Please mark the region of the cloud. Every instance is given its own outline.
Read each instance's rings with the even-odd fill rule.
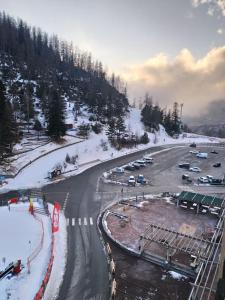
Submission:
[[[195,7],[197,7],[201,5],[207,4],[209,6],[208,11],[207,13],[212,16],[213,14],[214,16],[215,11],[221,12],[224,17],[225,15],[225,0],[191,0],[192,5]]]
[[[124,72],[123,76],[128,83],[128,90],[132,96],[137,97],[143,96],[147,92],[149,92],[157,102],[164,106],[170,106],[175,100],[184,104],[184,113],[189,114],[198,114],[205,108],[210,101],[219,98],[224,99],[225,83],[225,46],[217,48],[214,48],[208,52],[205,56],[197,60],[188,49],[183,49],[172,61],[165,53],[160,53],[146,61],[145,63],[128,67]]]
[[[222,28],[219,28],[217,31],[218,34],[221,35],[225,32],[224,31]]]

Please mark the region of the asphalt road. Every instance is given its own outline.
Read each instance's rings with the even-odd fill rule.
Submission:
[[[103,246],[99,238],[97,226],[97,217],[104,206],[113,199],[114,194],[107,198],[101,196],[96,190],[97,182],[99,177],[105,171],[116,166],[126,163],[132,159],[138,159],[146,150],[134,154],[130,154],[125,157],[112,160],[91,168],[81,174],[57,183],[46,186],[43,190],[49,202],[59,201],[61,206],[65,208],[65,215],[69,222],[68,229],[68,254],[66,268],[64,278],[59,295],[58,300],[105,300],[109,299],[110,292],[109,287],[109,278],[106,257],[103,250]],[[157,151],[163,149],[163,147],[156,147],[148,151]],[[93,220],[93,226],[91,223]]]

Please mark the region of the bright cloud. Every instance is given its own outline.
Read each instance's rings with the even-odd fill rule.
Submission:
[[[196,114],[201,112],[204,107],[211,101],[217,99],[224,99],[225,83],[225,46],[221,47],[210,50],[203,58],[197,60],[188,49],[184,49],[172,60],[165,54],[161,53],[151,58],[144,63],[139,65],[135,65],[127,68],[123,75],[127,81],[130,93],[131,94],[136,97],[143,96],[147,91],[157,101],[162,105],[169,105],[173,102],[176,101],[184,103],[184,111],[187,114]]]
[[[193,6],[196,7],[200,6],[201,5],[205,4],[209,5],[208,13],[209,15],[213,15],[215,11],[220,11],[224,17],[225,15],[225,0],[191,0]]]

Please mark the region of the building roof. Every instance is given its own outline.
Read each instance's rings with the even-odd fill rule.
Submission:
[[[210,206],[218,207],[222,207],[224,200],[224,199],[213,196],[206,195],[194,193],[192,192],[182,191],[180,195],[179,196],[179,200],[186,200],[184,201],[200,204]]]

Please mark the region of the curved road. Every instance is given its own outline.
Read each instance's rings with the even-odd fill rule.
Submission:
[[[58,300],[106,300],[110,298],[109,282],[108,267],[102,244],[99,238],[97,226],[97,218],[101,210],[109,201],[113,200],[114,193],[111,193],[111,199],[108,199],[100,193],[96,193],[96,188],[99,176],[105,171],[117,166],[139,158],[144,153],[149,153],[176,146],[160,146],[141,151],[134,154],[130,154],[125,157],[115,159],[90,168],[81,174],[70,178],[55,184],[49,185],[43,188],[49,202],[59,201],[65,209],[65,215],[69,222],[68,227],[68,254],[66,268],[64,278],[59,295]],[[157,173],[164,172],[177,162],[177,159],[182,158],[186,150],[187,153],[187,146],[182,149],[178,148],[173,150],[172,157],[167,157],[162,163],[162,169],[160,165],[155,166]],[[156,188],[162,191],[162,184]],[[116,192],[113,186],[111,191]]]
[[[96,223],[98,215],[101,209],[105,204],[96,192],[98,177],[105,171],[111,168],[139,158],[141,154],[148,152],[155,152],[166,147],[156,147],[109,161],[93,167],[78,175],[65,180],[58,183],[46,186],[43,190],[46,195],[48,202],[59,201],[63,207],[67,195],[68,198],[65,210],[65,215],[70,223],[68,227],[68,254],[66,268],[63,283],[60,290],[58,300],[108,300],[110,295],[109,286],[109,278],[106,257],[103,250],[103,246],[100,240]],[[90,217],[93,221],[93,225],[90,224]],[[84,218],[86,218],[87,224],[84,224]]]

